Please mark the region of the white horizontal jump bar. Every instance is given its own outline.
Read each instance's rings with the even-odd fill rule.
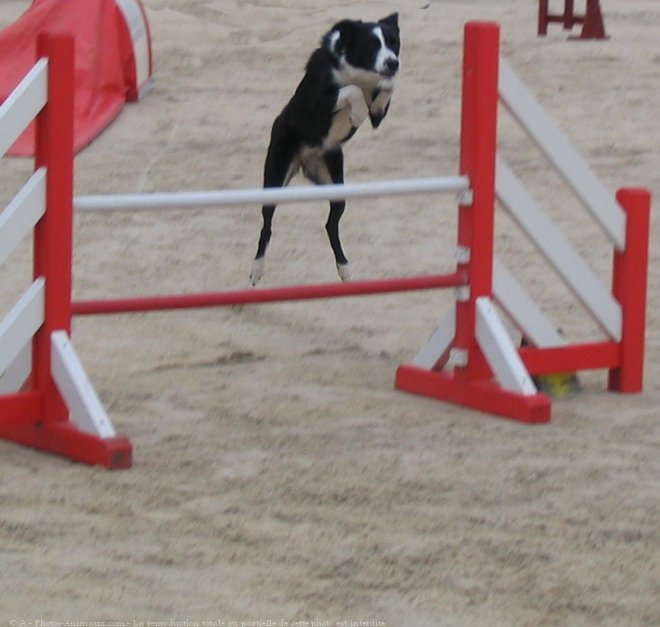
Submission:
[[[436,192],[462,192],[469,189],[469,178],[462,176],[455,176],[360,183],[344,185],[322,185],[306,187],[269,188],[212,191],[148,193],[138,194],[78,196],[74,198],[74,209],[78,211],[155,209],[194,207],[214,207],[230,205],[268,205],[286,202],[301,202],[321,200],[342,200],[356,198],[401,195],[424,194]]]

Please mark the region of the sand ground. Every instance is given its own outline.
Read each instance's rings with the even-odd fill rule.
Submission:
[[[134,626],[142,620],[261,624],[384,624],[388,626],[660,625],[659,439],[660,371],[660,224],[652,232],[645,392],[631,397],[607,394],[604,373],[582,374],[583,393],[555,403],[550,425],[529,427],[394,391],[394,369],[413,356],[452,301],[448,292],[240,308],[76,319],[75,344],[119,432],[130,437],[135,447],[134,467],[110,473],[0,442],[0,623],[44,627],[43,621],[113,621]],[[500,21],[504,53],[611,189],[640,184],[660,196],[660,8],[656,0],[603,1],[608,41],[570,43],[557,25],[544,40],[536,37],[536,1],[507,0],[417,0],[403,3],[339,1],[318,7],[296,0],[144,0],[153,33],[156,88],[141,104],[131,105],[76,161],[76,192],[83,193],[258,187],[270,124],[300,78],[304,61],[323,33],[341,17],[375,19],[399,10],[403,37],[403,67],[389,116],[378,131],[362,128],[346,152],[346,179],[352,182],[457,172],[462,26],[470,18]],[[260,222],[259,209],[229,209],[76,216],[75,296],[79,298],[246,287]],[[455,200],[442,196],[352,202],[342,223],[344,240],[357,279],[450,270],[455,233]],[[612,253],[577,202],[505,114],[500,125],[502,151],[605,281]],[[323,228],[327,209],[322,204],[280,208],[263,285],[334,281],[336,274]],[[570,339],[599,337],[597,329],[509,220],[499,216],[497,249]],[[2,268],[3,305],[27,285],[28,246]],[[0,163],[0,195],[9,198],[32,165],[24,159]],[[27,0],[2,0],[0,25],[10,23],[28,4]]]

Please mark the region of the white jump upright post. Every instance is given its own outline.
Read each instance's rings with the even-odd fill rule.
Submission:
[[[83,369],[69,339],[71,329],[73,154],[74,41],[72,37],[41,35],[38,42],[38,60],[34,71],[30,73],[0,110],[0,122],[8,120],[1,128],[8,131],[2,146],[5,151],[37,114],[35,173],[12,203],[0,215],[0,237],[5,253],[15,247],[22,237],[34,230],[34,281],[31,287],[0,323],[0,376],[12,371],[15,361],[31,352],[31,371],[25,381],[17,380],[18,388],[0,396],[0,437],[65,456],[78,461],[114,468],[126,468],[131,465],[132,447],[127,439],[118,437]]]

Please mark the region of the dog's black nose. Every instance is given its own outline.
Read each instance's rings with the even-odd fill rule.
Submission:
[[[385,62],[385,68],[388,75],[392,76],[398,71],[399,65],[399,60],[396,58],[388,58]]]

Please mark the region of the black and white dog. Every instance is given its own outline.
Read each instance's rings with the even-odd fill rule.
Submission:
[[[387,114],[394,85],[394,78],[400,67],[399,55],[400,47],[398,17],[396,13],[374,23],[346,20],[337,23],[322,39],[320,47],[313,52],[307,64],[305,73],[293,96],[273,124],[264,170],[264,187],[283,187],[301,169],[306,177],[316,184],[343,183],[343,159],[342,146],[355,132],[368,116],[375,129]],[[350,280],[349,265],[339,239],[339,222],[345,208],[345,201],[331,201],[326,229],[335,258],[341,280]],[[251,284],[256,285],[263,275],[266,249],[269,244],[275,205],[267,205],[262,208],[263,224],[251,274]]]

